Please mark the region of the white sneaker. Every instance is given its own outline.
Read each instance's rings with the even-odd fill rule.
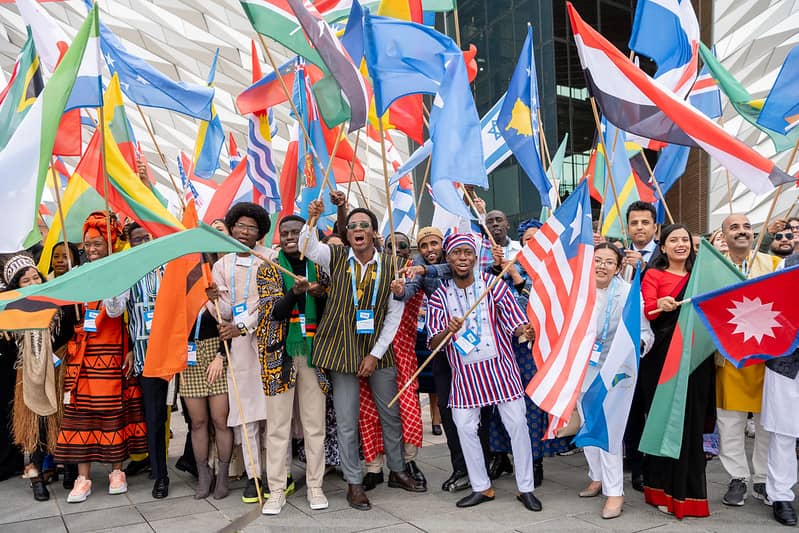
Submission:
[[[307,490],[307,499],[311,510],[320,510],[327,509],[329,505],[328,501],[321,487],[309,487]]]
[[[109,489],[108,493],[111,495],[123,494],[127,492],[126,476],[124,472],[118,469],[112,471],[109,475]]]
[[[268,499],[264,504],[262,508],[262,514],[267,515],[278,515],[286,503],[286,497],[284,492],[281,488],[270,492]]]

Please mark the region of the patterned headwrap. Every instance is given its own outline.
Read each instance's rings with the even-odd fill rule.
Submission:
[[[543,225],[541,221],[534,219],[528,219],[521,222],[520,223],[517,228],[518,238],[521,239],[523,235],[528,229],[533,228],[538,228],[540,229]]]
[[[476,254],[477,248],[475,239],[473,235],[468,233],[452,233],[444,240],[444,249],[446,254],[449,254],[454,248],[465,245],[470,247]]]
[[[87,238],[95,238],[99,236],[104,240],[108,240],[108,232],[109,222],[106,217],[106,213],[102,211],[97,211],[91,213],[83,224],[83,230],[84,240]],[[111,241],[112,245],[116,244],[117,240],[122,234],[122,229],[113,212],[110,217]]]
[[[4,284],[9,285],[16,274],[22,270],[32,267],[37,267],[32,257],[26,254],[19,254],[10,258],[5,264],[3,271]]]

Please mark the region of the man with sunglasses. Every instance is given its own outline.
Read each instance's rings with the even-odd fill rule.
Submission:
[[[794,250],[794,236],[791,230],[787,227],[778,231],[774,235],[774,239],[769,246],[769,251],[771,255],[781,258],[784,258],[792,254]]]
[[[388,485],[413,492],[425,492],[426,487],[407,474],[402,451],[402,428],[398,405],[388,406],[389,401],[397,394],[397,376],[394,353],[391,343],[398,329],[404,308],[403,303],[391,297],[390,284],[395,275],[392,257],[377,251],[373,243],[378,224],[376,215],[367,209],[357,208],[349,212],[345,220],[346,240],[349,246],[339,247],[320,243],[315,232],[309,232],[306,225],[298,242],[300,249],[306,246],[306,256],[330,276],[330,283],[327,304],[319,322],[312,352],[312,365],[330,371],[333,388],[333,398],[337,419],[337,431],[343,475],[348,484],[347,499],[350,506],[359,510],[369,510],[371,505],[364,491],[362,471],[358,452],[359,446],[358,431],[360,377],[368,381],[380,420],[387,462],[390,470]],[[311,219],[322,215],[324,205],[319,200],[309,204],[308,214]]]

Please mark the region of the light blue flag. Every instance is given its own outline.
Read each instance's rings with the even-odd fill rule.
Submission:
[[[111,74],[118,73],[122,90],[129,99],[139,105],[166,109],[204,120],[211,120],[212,116],[211,108],[214,92],[214,88],[183,82],[175,82],[137,56],[127,51],[121,41],[101,21],[100,26],[101,50]],[[92,5],[92,0],[84,0],[90,10]]]
[[[225,136],[220,119],[212,102],[211,109],[212,117],[210,121],[201,121],[195,146],[194,159],[194,175],[206,179],[211,179],[219,167],[219,157],[225,140]],[[210,70],[208,78],[208,87],[213,88],[215,75],[219,53],[219,48],[217,48]]]
[[[799,45],[790,51],[786,58],[774,84],[767,97],[757,122],[760,125],[786,135],[790,129],[799,125]]]
[[[641,339],[641,300],[640,275],[636,274],[632,284],[629,288],[621,315],[621,320],[610,342],[606,357],[593,380],[583,394],[580,404],[583,425],[575,437],[574,442],[577,447],[596,446],[612,454],[620,453],[627,420],[637,380]],[[612,282],[616,291],[627,284],[618,279]],[[593,373],[590,366],[588,375]]]
[[[509,86],[505,100],[499,113],[497,123],[501,134],[522,168],[539,192],[542,206],[551,207],[549,193],[551,186],[544,170],[538,149],[539,143],[539,126],[537,118],[537,111],[539,107],[536,74],[532,43],[532,28],[528,25],[527,36]]]
[[[422,93],[435,95],[430,117],[430,137],[433,146],[430,179],[434,189],[439,182],[457,182],[487,188],[488,184],[483,155],[480,120],[473,99],[461,50],[452,40],[434,29],[418,24],[386,17],[371,16],[366,9],[365,21],[365,56],[373,86],[377,115],[382,116],[393,101],[406,95]]]

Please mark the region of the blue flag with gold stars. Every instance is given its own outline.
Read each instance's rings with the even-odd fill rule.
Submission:
[[[552,207],[549,198],[550,183],[544,170],[538,149],[539,143],[539,126],[537,118],[537,111],[539,106],[536,73],[532,42],[532,29],[528,24],[528,32],[497,121],[501,134],[519,163],[533,184],[539,190],[542,206]]]

